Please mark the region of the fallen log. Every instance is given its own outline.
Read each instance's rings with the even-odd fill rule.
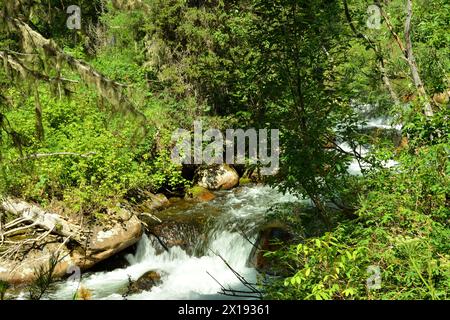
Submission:
[[[82,242],[80,230],[81,230],[79,226],[68,221],[59,215],[54,213],[48,212],[36,205],[31,204],[25,201],[8,198],[0,202],[0,209],[20,217],[25,222],[27,222],[42,228],[60,236],[69,237],[81,244]]]

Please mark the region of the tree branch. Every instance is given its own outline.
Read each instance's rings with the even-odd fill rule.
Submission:
[[[46,58],[64,62],[75,72],[79,75],[84,82],[94,86],[98,94],[119,111],[126,111],[142,119],[146,120],[146,116],[139,110],[133,104],[123,92],[123,85],[108,78],[83,61],[76,59],[62,51],[54,41],[45,38],[40,34],[34,30],[26,23],[18,19],[9,19],[9,25],[12,30],[19,32],[23,41],[23,46],[26,54],[38,52],[38,57],[42,53]]]
[[[48,212],[35,205],[30,204],[24,201],[9,198],[0,202],[0,209],[15,215],[20,215],[22,219],[27,222],[30,222],[35,225],[47,230],[52,230],[53,233],[66,237],[70,236],[73,239],[79,243],[82,243],[80,232],[80,227],[67,221],[57,214]]]
[[[348,6],[347,0],[343,0],[344,8],[345,15],[348,23],[351,29],[356,36],[357,37],[362,39],[366,41],[368,45],[374,52],[377,58],[378,62],[378,67],[382,77],[383,82],[388,90],[394,103],[398,105],[400,101],[397,94],[394,89],[385,69],[385,64],[384,59],[382,55],[381,50],[368,36],[357,30],[352,20]]]
[[[98,153],[94,152],[89,152],[85,154],[82,154],[70,152],[54,152],[56,153],[36,154],[31,154],[26,156],[22,158],[17,159],[16,161],[22,161],[31,159],[35,159],[39,158],[55,156],[75,156],[83,158],[87,158],[92,155],[96,155]]]

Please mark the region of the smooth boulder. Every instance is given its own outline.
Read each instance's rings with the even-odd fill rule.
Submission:
[[[233,188],[238,185],[239,181],[239,176],[235,169],[225,164],[221,164],[223,165],[212,166],[208,168],[200,170],[198,173],[199,178],[198,181],[198,185],[204,188],[211,190],[228,190]]]

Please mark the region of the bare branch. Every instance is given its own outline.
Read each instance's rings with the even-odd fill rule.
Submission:
[[[39,207],[28,203],[24,201],[16,200],[9,198],[3,201],[0,201],[0,209],[1,209],[16,215],[20,215],[25,220],[47,230],[52,230],[53,233],[67,237],[69,236],[79,243],[83,243],[80,236],[80,227],[67,221],[60,216],[56,214],[45,211]]]
[[[245,287],[249,289],[249,291],[245,291],[235,290],[231,288],[227,289],[222,285],[213,277],[214,280],[220,284],[222,292],[220,294],[237,296],[244,297],[251,297],[255,298],[255,294],[258,298],[262,299],[262,292],[255,287],[255,285],[249,282],[233,268],[231,266],[220,254],[210,249],[213,253],[221,259],[225,264],[233,273],[237,278]]]
[[[83,158],[87,158],[92,155],[96,155],[98,153],[94,152],[89,152],[85,154],[82,154],[70,152],[54,152],[56,153],[36,154],[32,154],[28,155],[25,157],[17,159],[16,161],[22,161],[31,159],[35,159],[39,158],[57,156],[75,156]]]
[[[347,0],[343,0],[345,15],[348,23],[351,29],[356,36],[357,37],[365,40],[368,45],[374,52],[377,58],[378,62],[378,68],[381,74],[383,82],[390,93],[391,97],[395,104],[401,104],[397,94],[394,89],[389,78],[386,70],[383,56],[381,50],[377,44],[368,37],[368,36],[357,30],[352,20],[348,6]]]
[[[385,21],[388,28],[403,54],[403,58],[407,61],[410,68],[411,75],[418,94],[424,101],[424,113],[427,117],[431,117],[434,114],[428,97],[419,73],[416,61],[413,52],[412,48],[411,33],[411,22],[413,13],[412,6],[412,0],[407,0],[407,14],[405,24],[405,40],[406,46],[402,41],[399,35],[395,31],[393,26],[389,18],[386,13],[383,9],[382,3],[378,0],[376,2],[380,9],[382,15]]]
[[[24,65],[20,60],[15,57],[11,55],[6,53],[6,51],[0,51],[0,58],[13,69],[17,71],[22,77],[22,78],[26,78],[26,75],[30,75],[38,80],[42,80],[48,82],[62,82],[79,83],[78,81],[61,77],[50,77],[35,70],[33,70]],[[33,55],[31,54],[22,54],[25,55]]]

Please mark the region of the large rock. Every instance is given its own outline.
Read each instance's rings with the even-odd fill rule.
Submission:
[[[199,186],[195,186],[187,190],[186,195],[186,199],[193,199],[201,202],[205,202],[213,200],[215,197],[215,195],[207,189],[203,187]]]
[[[292,240],[293,236],[288,227],[280,223],[272,223],[262,228],[256,241],[256,245],[253,249],[249,259],[249,264],[254,267],[259,271],[269,274],[276,275],[283,273],[277,266],[270,258],[265,257],[265,253],[280,250],[283,244],[288,244]]]
[[[238,185],[239,181],[239,176],[235,169],[228,165],[224,164],[210,167],[199,171],[199,178],[198,185],[202,187],[206,188],[210,190],[228,190]]]
[[[3,259],[0,264],[0,280],[13,284],[27,283],[33,281],[36,277],[36,271],[39,269],[48,269],[50,258],[58,251],[60,261],[56,266],[54,274],[54,278],[59,278],[69,275],[73,267],[77,267],[81,270],[85,270],[125,249],[134,244],[140,239],[143,230],[140,221],[136,216],[132,216],[128,221],[120,222],[112,222],[110,226],[98,225],[93,227],[86,250],[74,242],[61,243],[62,238],[58,238],[52,235],[45,238],[45,242],[40,242],[35,248],[30,250],[24,255],[13,260]]]
[[[78,259],[72,257],[65,246],[60,247],[60,244],[56,243],[43,244],[42,248],[31,250],[18,260],[12,260],[2,259],[0,266],[0,279],[10,284],[18,284],[31,282],[36,278],[37,270],[41,269],[48,270],[49,261],[53,254],[58,251],[60,254],[60,261],[55,268],[54,277],[59,278],[65,275],[68,271],[70,266],[77,264],[74,260],[78,261]]]
[[[186,220],[188,219],[175,219],[173,220],[165,220],[161,223],[149,227],[149,233],[154,237],[149,237],[155,247],[159,253],[172,247],[178,246],[188,253],[193,254],[202,236],[202,231],[203,229],[202,224],[194,219]]]
[[[121,223],[117,223],[111,227],[106,229],[101,225],[97,226],[93,228],[93,236],[91,237],[87,252],[85,267],[90,267],[97,263],[110,257],[136,243],[140,238],[143,231],[141,221],[136,216],[132,216],[128,221]]]
[[[139,207],[143,212],[148,212],[156,210],[159,210],[169,206],[170,202],[164,194],[154,194],[148,193],[146,194],[148,198],[148,199],[143,202]]]
[[[155,271],[148,271],[137,280],[130,285],[128,289],[128,294],[137,294],[142,292],[143,291],[150,291],[154,286],[158,286],[162,283],[161,278],[161,274]]]

